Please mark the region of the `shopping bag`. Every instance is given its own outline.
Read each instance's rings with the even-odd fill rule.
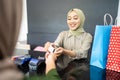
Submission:
[[[120,80],[120,72],[118,72],[111,70],[106,69],[106,80]]]
[[[96,25],[95,33],[93,43],[92,50],[91,54],[90,65],[96,66],[103,69],[106,68],[107,57],[108,51],[109,42],[111,29],[111,26],[106,26],[102,25],[104,26],[100,25]]]
[[[90,80],[106,80],[106,69],[102,69],[95,66],[92,66],[91,64],[90,69]]]
[[[108,57],[107,61],[106,68],[107,69],[115,71],[120,72],[120,26],[113,26],[111,32],[110,41],[108,53],[107,59]]]
[[[111,24],[109,25],[96,25],[95,33],[93,42],[91,54],[90,65],[91,65],[104,69],[106,68],[107,57],[108,51],[109,42],[111,30],[112,25]],[[110,17],[110,14],[109,15]]]

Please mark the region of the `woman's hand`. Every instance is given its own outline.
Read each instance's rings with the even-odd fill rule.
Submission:
[[[72,57],[76,57],[76,55],[74,51],[65,49],[61,47],[60,47],[56,49],[55,50],[54,54],[58,57],[59,56],[62,54],[68,55]]]
[[[58,47],[53,43],[49,42],[46,42],[44,46],[45,51],[47,52],[51,52],[52,54],[51,50],[49,50],[51,47],[55,49],[56,48]]]
[[[64,51],[64,48],[60,47],[58,48],[56,48],[54,53],[56,56],[57,57],[61,55]]]
[[[54,53],[48,53],[48,51],[45,55],[46,60],[46,64],[49,62],[55,62],[57,58],[55,54],[54,56]]]

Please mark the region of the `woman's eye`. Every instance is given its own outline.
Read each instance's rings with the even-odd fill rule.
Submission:
[[[68,20],[71,20],[69,17]]]
[[[79,18],[74,18],[76,20]]]

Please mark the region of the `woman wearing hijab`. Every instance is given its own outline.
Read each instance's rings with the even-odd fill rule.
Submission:
[[[12,56],[14,49],[17,40],[20,27],[22,14],[22,0],[0,0],[0,80],[19,80],[23,79],[23,74],[19,71],[18,71],[16,67],[10,59],[11,55]]]
[[[13,54],[15,46],[17,41],[20,28],[21,21],[22,15],[22,0],[0,0],[0,80],[59,80],[59,76],[56,71],[57,70],[54,70],[50,71],[50,70],[54,68],[49,68],[49,69],[47,68],[50,72],[46,72],[48,73],[50,73],[45,75],[47,76],[41,76],[25,77],[25,76],[22,72],[18,70],[18,69],[11,59],[11,57]],[[50,63],[46,65],[53,64],[54,64],[55,60],[54,56],[50,55],[48,55],[50,56],[46,58],[46,61],[51,61],[47,63]]]
[[[84,26],[85,16],[82,10],[75,8],[73,9],[72,9],[68,12],[67,17],[67,23],[69,28],[70,29],[66,31],[62,31],[61,34],[60,32],[57,38],[54,43],[47,42],[45,45],[45,47],[46,51],[50,51],[48,50],[50,45],[54,45],[57,46],[57,47],[54,52],[54,55],[58,56],[57,57],[57,66],[58,66],[60,70],[65,68],[66,66],[67,68],[68,63],[73,60],[76,59],[87,58],[89,48],[90,48],[92,40],[92,38],[91,34],[86,32],[83,27]]]

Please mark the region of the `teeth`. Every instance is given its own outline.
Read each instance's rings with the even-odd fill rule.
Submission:
[[[73,24],[70,26],[74,27],[76,25]]]

